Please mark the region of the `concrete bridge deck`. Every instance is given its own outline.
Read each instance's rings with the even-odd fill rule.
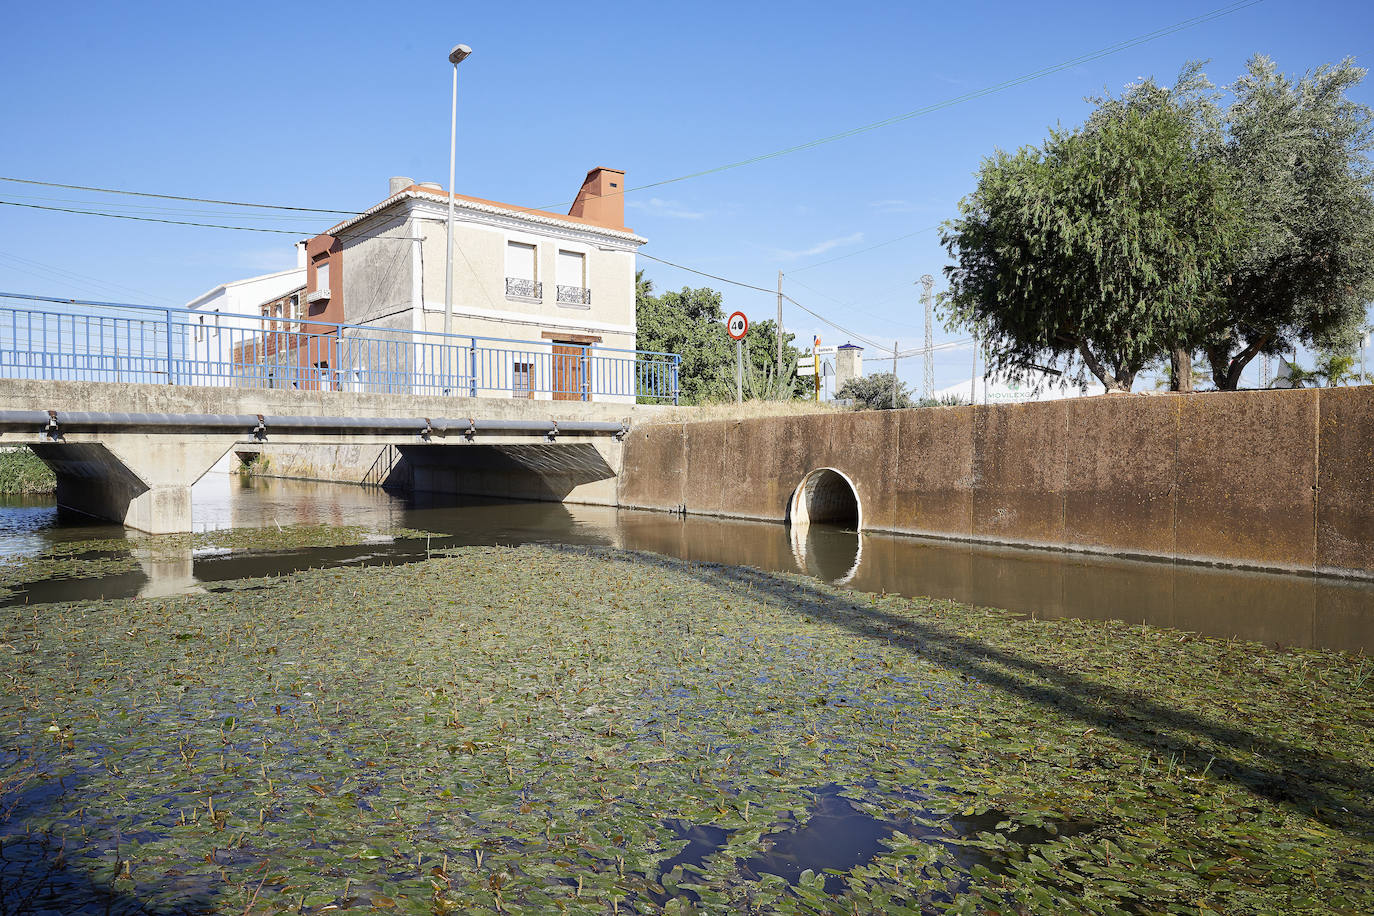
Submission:
[[[0,380],[0,444],[28,444],[57,474],[59,506],[153,534],[191,530],[191,486],[233,448],[253,452],[282,445],[348,447],[368,457],[377,483],[387,483],[402,463],[407,483],[425,490],[455,485],[457,474],[476,479],[469,487],[508,494],[615,504],[623,435],[636,406],[578,401],[387,395],[301,390],[213,388],[145,384],[36,380]],[[512,477],[525,481],[524,492],[511,486]]]

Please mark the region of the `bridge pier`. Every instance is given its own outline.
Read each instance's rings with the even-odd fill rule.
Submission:
[[[56,473],[56,496],[58,507],[153,534],[178,533],[192,531],[191,488],[237,440],[234,435],[182,435],[130,433],[103,434],[99,442],[37,442],[29,447]]]

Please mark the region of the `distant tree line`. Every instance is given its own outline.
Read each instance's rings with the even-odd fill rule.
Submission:
[[[1374,134],[1369,107],[1350,100],[1349,93],[1367,74],[1349,59],[1296,78],[1281,74],[1270,59],[1257,55],[1229,89],[1228,105],[1196,62],[1184,67],[1172,88],[1148,80],[1129,86],[1120,98],[1095,98],[1095,111],[1076,129],[1054,129],[1040,146],[996,153],[982,164],[975,188],[940,235],[955,264],[947,267],[949,326],[975,330],[991,373],[1025,381],[1048,369],[1086,380],[1089,372],[1109,390],[1129,391],[1143,368],[1166,364],[1173,390],[1193,390],[1195,358],[1218,389],[1237,389],[1243,371],[1256,356],[1288,356],[1299,344],[1344,358],[1353,352],[1374,292]]]

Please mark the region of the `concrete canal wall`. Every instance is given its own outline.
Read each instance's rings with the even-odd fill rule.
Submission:
[[[859,499],[862,528],[979,541],[1187,559],[1280,569],[1374,576],[1374,386],[1357,388],[1210,393],[1181,396],[1111,396],[1029,404],[921,409],[635,426],[626,441],[618,492],[621,506],[772,520],[786,519],[794,492],[813,471],[829,467],[849,479]]]

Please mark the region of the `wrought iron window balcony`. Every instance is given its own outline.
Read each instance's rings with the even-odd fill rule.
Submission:
[[[556,303],[567,305],[591,306],[591,290],[583,287],[559,285],[556,288]]]
[[[526,279],[506,277],[506,296],[511,297],[542,300],[543,296],[542,283]]]

